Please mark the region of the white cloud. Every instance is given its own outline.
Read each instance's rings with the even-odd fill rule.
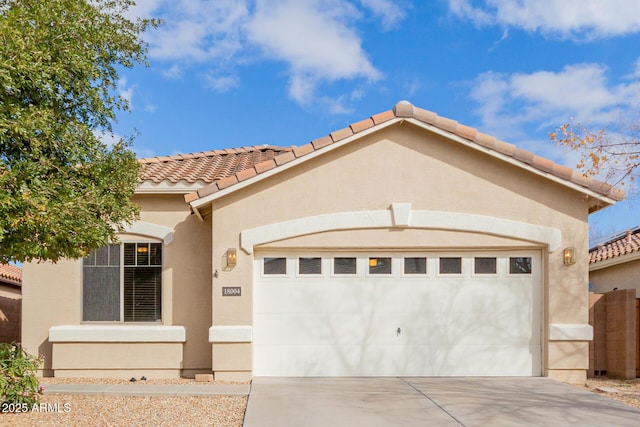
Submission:
[[[634,69],[632,73],[631,78],[640,79],[640,58],[638,58],[635,63]]]
[[[133,146],[131,150],[136,154],[137,158],[148,158],[155,157],[158,155],[154,150],[146,148],[141,148]],[[176,153],[172,153],[174,154],[178,154],[177,151]]]
[[[336,98],[322,97],[318,100],[323,109],[331,114],[337,115],[348,114],[353,113],[353,109],[345,105],[345,101],[343,97]]]
[[[614,106],[619,102],[624,102],[624,97],[619,95],[622,88],[607,87],[606,67],[598,64],[579,64],[565,66],[561,72],[540,71],[529,74],[513,74],[511,78],[511,93],[514,98],[523,100],[552,111],[572,111],[579,117],[592,117],[599,114],[603,110]]]
[[[207,86],[220,93],[228,92],[230,90],[238,86],[238,77],[231,75],[226,75],[222,76],[213,74],[208,74],[206,77],[207,82]]]
[[[356,28],[357,23],[365,19],[365,11],[379,21],[385,29],[396,26],[406,15],[404,4],[388,0],[148,0],[139,2],[132,12],[144,17],[158,17],[166,22],[156,30],[151,30],[146,36],[150,44],[150,58],[171,63],[163,74],[169,78],[179,78],[191,64],[206,64],[216,75],[237,75],[234,69],[239,66],[247,66],[258,61],[279,61],[287,66],[289,96],[301,105],[320,104],[316,95],[318,87],[344,80],[357,80],[368,83],[382,79],[382,73],[375,67],[362,46],[362,40]],[[214,89],[235,87],[240,83],[238,78],[212,81],[208,76],[205,83]]]
[[[132,106],[132,101],[134,90],[133,86],[128,86],[128,82],[126,78],[124,77],[119,79],[118,84],[118,92],[121,97],[125,100],[126,100],[129,105]]]
[[[495,20],[490,14],[472,5],[469,0],[449,0],[449,10],[455,15],[461,18],[465,18],[470,20],[479,26],[494,24]]]
[[[351,91],[350,98],[352,100],[358,101],[364,98],[365,94],[365,91],[361,88],[356,88]]]
[[[176,79],[181,78],[184,74],[184,70],[179,64],[173,63],[171,67],[163,71],[162,74],[165,78],[172,79]]]
[[[332,0],[317,1],[311,0],[266,0],[258,2],[256,11],[247,27],[249,39],[260,47],[266,58],[285,61],[289,66],[290,80],[289,95],[300,104],[309,104],[315,96],[315,88],[322,81],[332,82],[337,80],[362,78],[372,81],[379,79],[383,75],[371,63],[362,48],[360,38],[350,24],[353,20],[359,17],[358,11],[351,5],[342,1]]]
[[[449,0],[449,8],[451,12],[459,17],[470,20],[479,26],[496,25],[519,28],[533,32],[540,32],[547,35],[565,38],[590,39],[617,36],[640,32],[640,20],[639,5],[637,0],[618,0],[612,1],[594,0],[485,0],[480,2],[483,6],[477,7],[469,0]]]
[[[406,17],[406,11],[399,5],[397,0],[392,1],[388,0],[360,0],[360,3],[365,7],[371,10],[373,14],[381,19],[383,28],[389,29],[394,27]]]
[[[402,91],[404,97],[410,99],[422,88],[422,82],[420,78],[414,76],[403,81],[402,87],[403,93]]]
[[[134,5],[130,7],[125,15],[129,19],[134,20],[138,18],[149,18],[154,17],[154,13],[161,5],[166,0],[136,0]]]
[[[607,76],[607,68],[599,64],[576,64],[566,66],[558,72],[548,71],[539,71],[527,74],[523,73],[515,73],[511,74],[490,72],[482,74],[474,81],[470,96],[480,106],[476,111],[481,117],[483,130],[492,133],[499,133],[505,138],[522,136],[519,131],[526,124],[555,127],[573,118],[584,123],[603,124],[610,122],[617,110],[629,108],[637,98],[636,90],[638,82],[632,81],[615,85],[609,82]]]
[[[111,148],[123,139],[120,135],[111,132],[107,132],[103,130],[94,130],[93,133],[95,137],[110,148]]]
[[[247,3],[243,1],[225,0],[155,0],[153,8],[149,7],[146,11],[163,19],[165,23],[157,29],[149,31],[147,37],[150,44],[150,54],[151,58],[200,62],[229,58],[236,54],[241,48],[240,32],[244,21],[248,15]]]

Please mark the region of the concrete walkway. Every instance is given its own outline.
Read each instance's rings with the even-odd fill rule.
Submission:
[[[295,426],[346,426],[350,427],[423,426],[581,426],[640,426],[640,411],[631,407],[585,390],[545,378],[254,378],[244,421],[244,427]]]
[[[209,384],[205,383],[195,384],[143,384],[139,383],[123,384],[94,384],[85,383],[81,384],[44,384],[44,394],[71,394],[94,395],[118,395],[141,396],[201,396],[212,395],[245,396],[249,394],[250,388],[250,384]]]

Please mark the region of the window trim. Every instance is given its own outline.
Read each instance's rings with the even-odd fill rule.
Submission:
[[[186,342],[186,332],[184,326],[174,325],[158,325],[155,323],[150,324],[142,322],[131,322],[124,325],[117,323],[103,324],[97,324],[93,322],[88,324],[74,325],[56,325],[49,328],[49,342],[130,342],[134,343],[147,342],[153,343]]]

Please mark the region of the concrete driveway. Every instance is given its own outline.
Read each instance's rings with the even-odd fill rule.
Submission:
[[[253,380],[244,422],[244,427],[293,426],[299,427],[326,426],[370,427],[385,426],[520,426],[640,426],[640,411],[602,396],[546,378],[270,378],[260,377]]]

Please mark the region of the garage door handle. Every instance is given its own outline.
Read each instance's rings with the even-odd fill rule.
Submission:
[[[401,335],[401,331],[402,332],[400,327],[398,327],[397,330],[397,336]]]

